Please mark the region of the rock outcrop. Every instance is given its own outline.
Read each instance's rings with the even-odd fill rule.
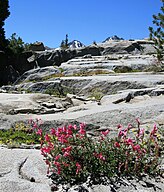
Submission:
[[[123,54],[123,55],[128,54],[136,55],[137,54],[152,54],[156,51],[155,50],[152,42],[147,40],[130,41],[122,40],[116,41],[118,40],[109,40],[111,41],[107,41],[104,43],[99,43],[84,47],[83,46],[79,48],[75,49],[70,48],[65,50],[59,49],[55,49],[45,50],[43,45],[34,45],[37,46],[31,49],[34,51],[25,52],[19,55],[16,59],[11,61],[7,65],[11,65],[13,68],[13,70],[18,72],[20,77],[20,75],[21,75],[28,70],[32,69],[35,67],[43,67],[55,65],[56,66],[60,66],[63,62],[67,62],[67,61],[76,57],[82,57],[87,55],[96,56],[106,55]],[[1,72],[4,79],[4,84],[8,84],[8,78],[3,75],[5,73]],[[13,82],[17,77],[16,75],[14,78],[10,78]],[[10,73],[9,71],[9,75],[10,77]]]
[[[41,42],[36,42],[32,44],[31,44],[29,48],[30,50],[35,51],[45,51],[45,48],[43,43]]]
[[[27,115],[27,119],[35,114],[40,115],[45,120],[50,118],[50,120],[71,119],[77,120],[90,122],[95,125],[100,121],[99,125],[105,126],[109,125],[112,119],[115,120],[115,124],[112,120],[112,125],[116,125],[123,119],[122,115],[127,116],[127,120],[124,124],[128,123],[127,121],[132,121],[138,116],[142,117],[143,121],[150,118],[153,112],[157,117],[163,113],[163,97],[164,91],[163,82],[164,74],[139,73],[137,74],[128,74],[104,76],[76,77],[63,77],[56,79],[56,78],[46,81],[23,83],[14,86],[6,87],[2,87],[3,92],[12,92],[15,94],[1,93],[0,96],[1,113],[6,115],[1,115],[1,126],[4,127],[4,119],[9,118],[9,122],[11,120],[11,116],[20,114]],[[46,94],[25,94],[26,91],[45,93],[47,89],[51,89],[54,91],[49,93],[53,96],[49,96]],[[56,99],[53,95],[58,96],[56,95],[64,97]],[[112,118],[112,117],[119,113],[118,117]],[[70,93],[78,96],[69,96]],[[144,115],[147,110],[148,117]],[[53,114],[53,116],[49,115],[42,115],[45,114]]]
[[[117,134],[117,125],[121,123],[124,127],[131,123],[133,126],[136,118],[140,118],[142,127],[149,131],[155,122],[160,130],[164,129],[164,73],[144,72],[146,68],[154,66],[155,61],[152,55],[154,51],[152,42],[144,40],[132,41],[122,41],[124,40],[115,41],[111,40],[103,43],[77,49],[57,50],[51,50],[36,52],[25,52],[20,59],[18,66],[14,65],[5,67],[4,68],[10,71],[10,77],[5,78],[13,80],[19,76],[17,80],[14,84],[0,87],[0,129],[8,129],[12,128],[19,122],[27,123],[29,119],[41,118],[44,123],[41,127],[46,130],[67,124],[78,124],[81,122],[85,122],[87,126],[87,134],[94,137],[99,132],[108,128],[112,137]],[[108,185],[93,185],[89,187],[86,183],[76,186],[70,187],[64,190],[61,186],[54,186],[50,180],[46,177],[46,167],[41,156],[35,146],[31,144],[30,149],[22,144],[20,149],[7,149],[4,145],[0,145],[0,159],[1,163],[0,170],[0,191],[5,192],[12,191],[43,192],[47,192],[55,190],[61,192],[66,191],[70,192],[79,191],[108,192],[134,191],[161,192],[164,187],[163,177],[159,177],[157,182],[156,178],[150,178],[146,177],[140,181],[135,178],[119,178],[119,181],[109,181]],[[0,52],[0,56],[3,66],[6,66],[6,61],[5,54]],[[1,70],[1,81],[6,73]],[[162,131],[161,132],[161,139],[163,140],[164,136]],[[20,64],[22,62],[22,69]]]

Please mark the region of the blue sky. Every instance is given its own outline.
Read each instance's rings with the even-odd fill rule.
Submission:
[[[87,45],[91,44],[94,41],[101,42],[110,36],[117,35],[125,39],[141,39],[149,36],[148,27],[153,25],[152,22],[152,15],[158,13],[162,4],[160,0],[9,0],[10,8],[10,15],[5,24],[6,37],[9,38],[13,32],[22,38],[24,42],[31,43],[38,41],[42,41],[46,45],[50,47],[58,47],[63,39],[65,39],[65,35],[68,34],[69,41],[76,39]]]

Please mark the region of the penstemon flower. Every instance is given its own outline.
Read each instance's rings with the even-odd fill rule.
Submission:
[[[117,142],[115,142],[114,145],[115,147],[120,148],[120,144]]]
[[[42,129],[38,129],[36,133],[37,134],[41,136],[42,136]]]
[[[160,155],[159,151],[159,147],[157,135],[158,130],[157,125],[154,125],[153,130],[151,131],[149,136],[145,137],[145,130],[142,128],[140,128],[140,121],[141,120],[137,119],[137,123],[136,132],[133,132],[131,124],[128,124],[127,128],[123,128],[121,124],[118,125],[118,133],[116,137],[109,138],[110,130],[102,131],[97,139],[88,136],[85,128],[86,124],[81,122],[79,126],[75,125],[70,125],[57,128],[51,128],[49,133],[44,133],[40,127],[38,123],[41,120],[34,121],[30,121],[34,127],[33,130],[40,136],[41,146],[41,152],[48,167],[47,173],[52,180],[57,183],[62,183],[77,182],[86,181],[89,176],[94,180],[100,180],[105,177],[109,178],[114,176],[127,175],[131,174],[134,175],[138,175],[138,176],[144,172],[149,174],[156,173],[159,163]]]
[[[104,131],[102,131],[101,134],[105,136],[107,136],[108,135],[110,131],[108,130]]]
[[[77,169],[76,170],[76,174],[80,174],[79,173],[81,169],[81,166],[77,161],[76,165]]]

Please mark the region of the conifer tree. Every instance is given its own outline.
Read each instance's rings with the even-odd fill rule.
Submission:
[[[150,35],[150,39],[154,41],[155,46],[154,46],[156,50],[157,55],[157,59],[159,63],[162,63],[164,56],[164,30],[163,32],[164,28],[164,0],[161,0],[162,4],[161,9],[161,13],[156,14],[158,15],[153,15],[153,24],[157,26],[155,28],[151,27],[149,27]]]
[[[68,42],[68,34],[66,34],[66,36],[65,40],[62,40],[60,47],[62,49],[67,49],[69,47]]]
[[[10,14],[9,9],[9,1],[7,0],[0,0],[0,50],[4,50],[5,49],[7,45],[7,41],[5,37],[5,33],[4,26],[5,23],[4,22]]]
[[[18,55],[24,51],[25,49],[25,44],[22,39],[22,38],[18,36],[16,35],[18,34],[14,33],[10,36],[12,37],[8,39],[8,47],[12,53],[12,54],[17,55]]]

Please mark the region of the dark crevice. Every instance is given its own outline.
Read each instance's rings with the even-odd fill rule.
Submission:
[[[24,173],[23,173],[22,169],[28,158],[27,156],[24,161],[20,163],[19,168],[19,174],[23,180],[24,179],[27,180],[31,182],[35,182],[35,178],[33,177],[29,177]]]
[[[3,177],[8,174],[11,173],[11,169],[10,171],[2,173],[0,173],[0,177]]]

